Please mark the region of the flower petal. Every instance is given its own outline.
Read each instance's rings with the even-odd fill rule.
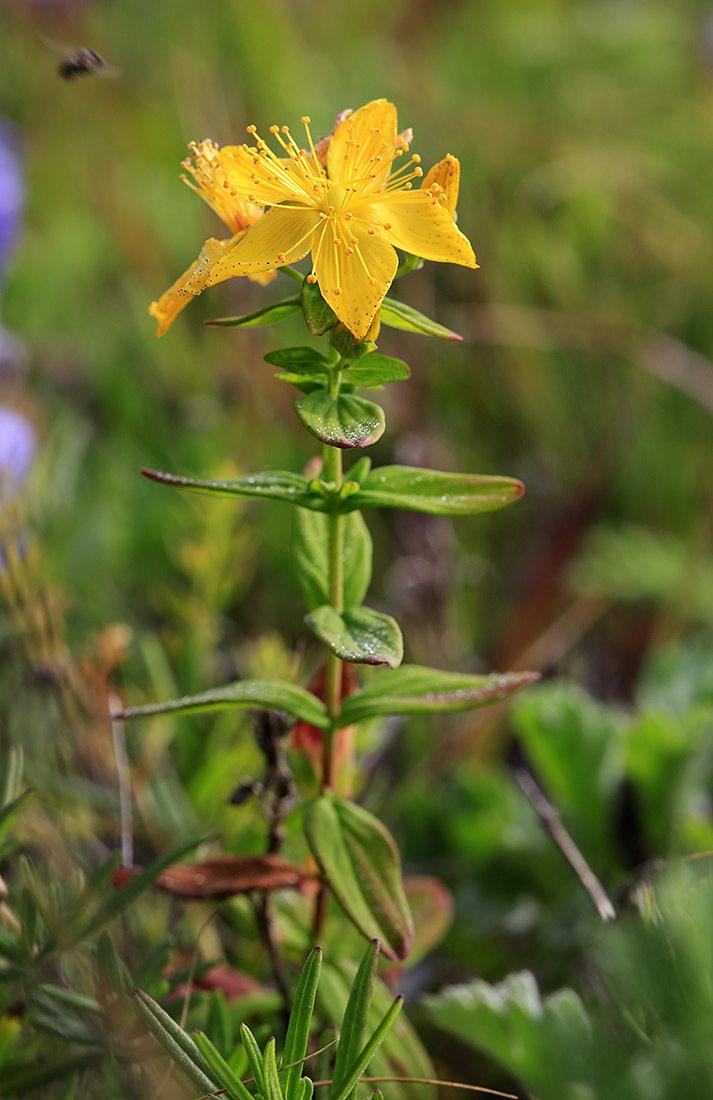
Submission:
[[[421,190],[428,191],[433,184],[437,184],[446,195],[446,201],[445,206],[453,218],[455,214],[459,190],[460,170],[459,161],[449,153],[444,159],[432,167],[421,183]]]
[[[396,148],[397,112],[393,104],[383,98],[369,103],[344,119],[336,129],[331,139],[327,155],[327,168],[330,179],[339,182],[373,176],[373,182],[363,189],[363,194],[377,191],[384,183],[390,171]]]
[[[314,258],[315,270],[321,293],[341,321],[357,340],[365,339],[380,308],[398,267],[398,257],[389,243],[375,232],[369,233],[368,228],[357,223],[355,218],[349,222],[339,218],[336,223],[336,231],[342,244],[336,246],[327,226],[319,253]],[[346,248],[352,248],[351,256],[346,254]]]
[[[206,285],[211,286],[233,276],[256,275],[299,260],[309,252],[312,245],[315,229],[320,220],[317,210],[288,208],[277,206],[267,211],[254,228],[248,231],[235,247],[214,266],[208,277]]]
[[[440,203],[426,190],[395,192],[384,196],[383,202],[372,204],[371,211],[379,226],[377,232],[384,237],[394,246],[415,255],[431,261],[455,263],[473,268],[477,267],[472,247],[466,237],[457,229],[447,206]]]
[[[192,296],[198,295],[205,288],[207,276],[214,265],[241,239],[246,235],[244,230],[230,238],[222,241],[211,238],[206,241],[197,259],[161,297],[149,307],[149,314],[159,321],[157,336],[164,335],[178,314],[189,302]]]
[[[280,159],[265,152],[258,154],[257,149],[244,146],[225,146],[220,151],[220,162],[231,190],[245,200],[261,205],[277,205],[285,201],[304,200],[313,196],[306,194],[301,178],[289,159]]]

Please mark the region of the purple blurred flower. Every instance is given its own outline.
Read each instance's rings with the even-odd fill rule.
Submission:
[[[0,281],[1,281],[10,255],[20,231],[24,204],[24,177],[20,158],[18,153],[16,136],[12,128],[0,118]]]
[[[29,473],[36,448],[36,439],[34,430],[28,419],[20,413],[4,406],[0,406],[0,500],[7,500],[19,490]]]

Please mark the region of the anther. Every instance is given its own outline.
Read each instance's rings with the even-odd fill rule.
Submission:
[[[311,274],[307,276],[307,282],[311,284],[315,284],[317,282],[317,278],[316,275]]]
[[[308,116],[303,116],[301,119],[302,124],[307,125],[311,122],[311,118]]]
[[[371,286],[376,286],[377,284],[377,279],[372,277],[369,281]]]
[[[333,289],[333,293],[336,295],[342,294],[341,293],[341,287],[336,287]]]
[[[277,254],[277,260],[280,265],[285,264],[286,261],[286,257],[284,253],[281,252]]]

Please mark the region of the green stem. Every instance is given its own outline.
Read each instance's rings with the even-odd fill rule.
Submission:
[[[295,269],[288,265],[286,265],[279,268],[279,270],[293,279],[302,283],[304,280],[304,276],[299,272]]]
[[[341,705],[342,662],[331,653],[327,653],[325,701],[332,723],[332,730],[325,732],[323,760],[323,789],[330,789],[333,785],[333,743],[336,730],[334,725]],[[344,519],[340,513],[329,513],[328,518],[328,533],[329,545],[328,554],[329,600],[332,607],[340,613],[343,609],[343,555]],[[333,484],[338,491],[343,481],[341,449],[324,445],[324,479]],[[331,370],[330,391],[338,395],[341,379],[341,361]]]

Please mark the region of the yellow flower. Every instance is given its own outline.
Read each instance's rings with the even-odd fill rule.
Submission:
[[[255,127],[247,127],[256,145],[224,148],[219,152],[229,195],[235,199],[269,208],[245,236],[226,247],[223,255],[210,254],[200,275],[200,290],[233,276],[258,275],[296,261],[312,252],[312,270],[307,280],[319,283],[320,291],[345,327],[360,341],[366,337],[398,268],[397,248],[430,260],[477,267],[470,243],[454,224],[459,168],[457,159],[449,156],[426,177],[427,187],[412,189],[412,180],[423,176],[418,155],[392,173],[393,162],[407,150],[409,134],[397,135],[397,117],[394,105],[381,98],[342,118],[331,135],[325,158],[323,149],[315,150],[309,131],[309,118],[303,118],[311,151],[300,150],[286,128],[270,127],[286,156],[280,159],[256,133]]]
[[[234,192],[230,192],[224,168],[222,151],[212,141],[203,141],[199,145],[191,144],[191,158],[184,161],[182,166],[190,172],[196,182],[192,183],[183,175],[183,180],[205,200],[221,218],[233,235],[226,240],[209,239],[204,245],[198,258],[160,299],[149,306],[149,313],[159,321],[157,335],[161,336],[166,332],[179,312],[186,306],[193,296],[200,294],[207,284],[207,279],[215,264],[233,248],[259,220],[263,213],[262,206],[238,198]],[[264,284],[274,278],[275,272],[252,275],[256,282]]]

